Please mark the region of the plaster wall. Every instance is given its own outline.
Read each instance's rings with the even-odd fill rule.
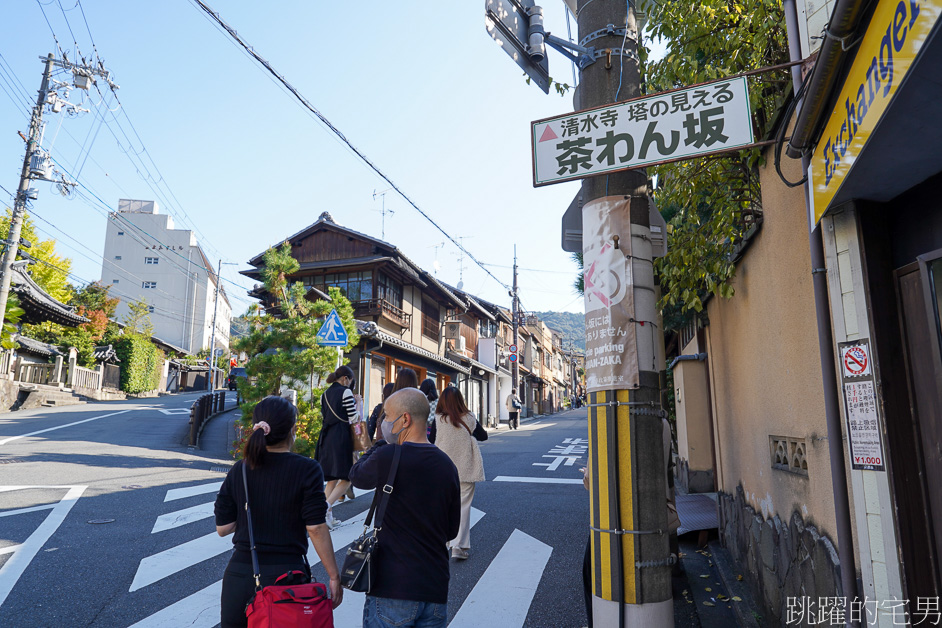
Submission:
[[[680,361],[673,368],[674,382],[675,406],[677,421],[678,473],[681,483],[688,492],[709,492],[713,490],[713,460],[711,446],[709,400],[707,386],[707,367],[705,362],[695,361]],[[695,338],[683,349],[683,354],[695,354],[701,352]]]
[[[818,350],[803,188],[783,187],[772,165],[762,168],[761,177],[764,224],[738,264],[734,282],[735,296],[730,299],[714,298],[708,302],[709,325],[706,329],[706,343],[712,388],[719,490],[733,496],[741,484],[746,503],[767,519],[777,515],[786,522],[796,510],[806,523],[816,525],[821,534],[836,536],[821,375]],[[804,445],[807,474],[773,468],[770,436],[786,437]],[[795,180],[801,177],[795,163],[786,164],[786,175]]]

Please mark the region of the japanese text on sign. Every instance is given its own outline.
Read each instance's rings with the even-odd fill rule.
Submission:
[[[732,149],[752,144],[753,139],[748,90],[745,76],[676,91],[664,93],[532,123],[534,185],[538,186],[656,163],[678,160]]]
[[[848,436],[850,447],[851,460],[854,468],[877,470],[883,470],[884,466],[874,384],[870,381],[844,383],[844,388],[848,426]]]

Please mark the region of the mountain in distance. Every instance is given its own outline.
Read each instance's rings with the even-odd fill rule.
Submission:
[[[554,330],[563,334],[563,348],[568,349],[571,340],[574,349],[584,353],[585,349],[585,318],[584,313],[560,312],[547,311],[545,312],[533,312],[537,317],[549,327]]]

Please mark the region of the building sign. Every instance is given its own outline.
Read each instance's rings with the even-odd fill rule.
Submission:
[[[926,42],[942,11],[942,0],[880,0],[870,21],[867,31],[859,45],[854,61],[822,135],[814,151],[809,168],[809,178],[812,184],[812,213],[815,223],[823,216],[873,132],[898,89],[914,64],[916,57]]]
[[[875,384],[873,380],[869,342],[864,340],[840,343],[839,348],[842,364],[842,376],[848,439],[852,468],[857,469],[885,471],[884,451],[882,441],[882,428],[880,422]]]
[[[754,143],[747,81],[744,76],[644,97],[531,123],[533,154],[534,185],[539,186],[741,148]]]
[[[631,229],[628,203],[623,196],[600,198],[587,204],[583,209],[584,229],[583,241],[585,297],[586,351],[585,367],[587,390],[591,392],[615,388],[632,388],[639,386],[639,370],[637,361],[636,328],[634,321],[633,284],[630,260],[631,248]],[[617,236],[618,249],[612,244],[617,240],[612,236]]]

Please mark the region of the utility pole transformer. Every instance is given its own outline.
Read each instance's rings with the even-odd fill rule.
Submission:
[[[642,169],[585,178],[582,185],[583,251],[587,276],[595,265],[595,288],[586,285],[587,332],[593,318],[606,333],[602,340],[587,338],[586,361],[589,419],[591,554],[593,623],[597,626],[638,626],[665,628],[674,626],[670,568],[677,559],[670,554],[666,502],[667,480],[664,456],[659,374],[655,344],[660,343],[650,235],[648,177]],[[579,0],[577,15],[580,42],[606,54],[582,67],[576,109],[586,109],[640,96],[640,73],[637,54],[640,33],[632,3],[625,0]],[[598,355],[621,364],[611,372],[631,373],[623,377],[589,377]],[[607,283],[609,276],[618,278],[615,283]],[[624,347],[612,353],[611,345]]]
[[[2,262],[0,282],[0,330],[4,324],[6,308],[8,302],[11,282],[12,266],[15,261],[18,250],[23,220],[30,191],[30,163],[35,149],[39,148],[42,129],[42,117],[55,60],[53,55],[49,54],[46,59],[45,69],[36,104],[31,115],[29,133],[19,185],[15,199],[5,252]]]

